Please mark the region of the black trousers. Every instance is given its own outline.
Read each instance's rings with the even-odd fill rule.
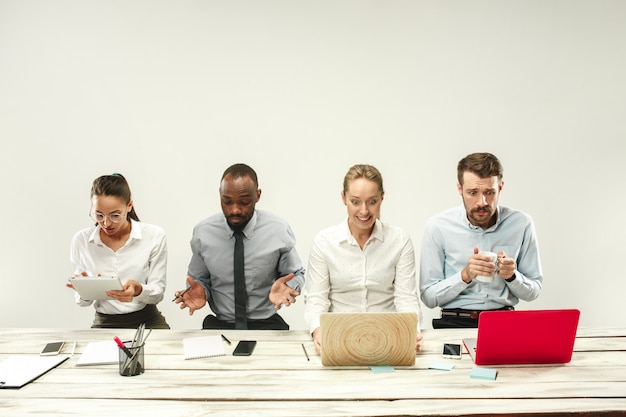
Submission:
[[[103,314],[95,311],[95,315],[91,328],[131,328],[136,329],[141,323],[145,324],[147,329],[171,329],[164,317],[154,304],[148,304],[141,310],[135,312],[124,314]]]
[[[257,320],[248,320],[248,330],[289,330],[289,326],[279,314],[275,314],[267,319]],[[218,319],[213,315],[207,315],[203,322],[203,329],[235,329],[235,323],[228,322]]]
[[[478,319],[474,319],[467,317],[454,317],[442,316],[442,318],[432,320],[433,329],[452,328],[478,328]]]

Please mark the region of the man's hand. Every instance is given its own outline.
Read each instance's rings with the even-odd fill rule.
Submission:
[[[516,264],[515,260],[511,258],[507,257],[504,251],[500,250],[498,253],[498,267],[499,265],[498,274],[502,279],[510,279],[515,276]]]
[[[461,274],[463,281],[469,284],[475,277],[479,275],[486,276],[492,276],[495,271],[495,266],[490,256],[484,255],[479,254],[480,251],[478,247],[474,247],[474,254],[469,258],[467,266],[462,270]]]
[[[292,279],[295,275],[291,273],[283,277],[277,279],[272,286],[270,291],[269,298],[270,302],[274,305],[275,309],[280,309],[282,305],[289,306],[295,302],[297,296],[301,294],[287,285],[286,282]]]
[[[193,315],[194,312],[202,308],[206,305],[206,294],[203,286],[194,280],[188,275],[186,279],[188,285],[190,286],[190,289],[180,296],[183,290],[175,292],[175,303],[180,305],[180,309],[189,308],[189,315]]]

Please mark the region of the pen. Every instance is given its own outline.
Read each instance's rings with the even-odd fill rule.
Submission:
[[[147,334],[143,339],[141,342],[141,345],[144,345],[145,343],[145,342],[150,334],[152,330],[151,328],[150,328]]]
[[[73,344],[72,350],[70,356],[73,356],[74,355],[77,344],[77,341],[74,341]]]
[[[178,298],[182,297],[185,293],[191,289],[191,287],[187,287],[187,288],[178,294],[172,301],[173,302],[177,300]]]
[[[127,357],[123,364],[121,373],[124,375],[136,375],[137,367],[142,374],[143,370],[143,366],[139,361],[139,355],[143,348],[145,341],[150,334],[152,329],[150,329],[144,339],[143,335],[145,328],[145,323],[141,323],[138,327],[131,343],[131,348],[134,349],[134,354],[127,348],[125,346],[117,336],[114,338],[119,347],[124,350]]]
[[[221,335],[222,339],[228,343],[230,346],[231,342],[231,341],[222,334]]]
[[[115,343],[116,342],[120,349],[121,349],[124,351],[128,358],[130,358],[132,357],[132,353],[130,351],[119,338],[120,337],[116,336],[114,338]]]
[[[132,344],[132,348],[134,348],[134,352],[130,358],[126,369],[130,372],[131,375],[135,375],[138,367],[140,372],[143,372],[143,368],[141,363],[139,363],[139,357],[136,355],[139,355],[144,344],[145,340],[143,336],[145,329],[145,323],[141,323],[138,327],[134,338]]]
[[[307,359],[307,361],[311,361],[310,360],[309,356],[305,348],[304,344],[302,344],[302,348]]]

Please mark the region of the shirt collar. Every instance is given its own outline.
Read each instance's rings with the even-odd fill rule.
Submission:
[[[348,224],[348,218],[346,218],[341,227],[339,235],[339,241],[342,242],[346,241],[351,244],[358,245],[357,241],[351,233]],[[383,224],[380,219],[376,219],[372,233],[368,239],[368,241],[375,239],[382,241],[384,240]]]
[[[466,225],[467,223],[468,228],[474,231],[482,231],[486,232],[488,231],[495,230],[499,225],[501,221],[502,216],[501,215],[501,209],[499,205],[497,206],[496,211],[496,222],[492,226],[485,230],[481,228],[483,227],[473,225],[467,217],[467,213],[464,205],[460,204],[461,210],[460,209],[462,220]]]
[[[254,231],[258,218],[257,210],[255,209],[252,217],[243,230],[243,235],[249,239],[253,238]],[[229,226],[224,215],[223,219],[227,229],[229,239],[233,237],[235,231]]]
[[[131,223],[131,231],[127,243],[134,239],[142,239],[142,235],[141,230],[138,224],[138,222],[133,219],[130,219]],[[93,242],[99,245],[103,245],[100,235],[101,226],[97,223],[96,226],[91,234],[89,238],[89,242]]]

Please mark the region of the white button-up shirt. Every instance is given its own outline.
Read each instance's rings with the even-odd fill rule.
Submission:
[[[311,332],[320,326],[320,314],[326,312],[416,312],[421,320],[421,312],[417,289],[415,257],[413,245],[409,235],[402,230],[377,220],[371,235],[362,249],[350,232],[347,219],[338,225],[322,230],[315,238],[310,252],[308,266],[306,270],[304,295],[305,303],[305,319]]]
[[[82,300],[79,295],[75,294],[77,305],[88,306],[93,303],[97,312],[105,314],[125,314],[141,310],[148,304],[156,304],[163,299],[166,285],[167,251],[165,232],[161,227],[131,220],[131,232],[129,238],[122,248],[114,251],[103,243],[100,237],[100,226],[96,225],[77,232],[72,239],[70,251],[70,259],[76,276],[86,271],[89,276],[118,276],[122,282],[128,279],[132,279],[141,283],[143,288],[142,293],[129,302],[122,302],[115,300]]]

